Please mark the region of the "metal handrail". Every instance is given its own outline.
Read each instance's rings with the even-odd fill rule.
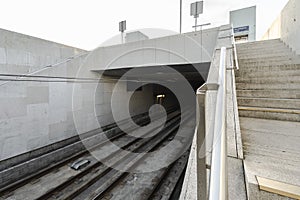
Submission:
[[[236,41],[235,43],[234,29],[232,24],[232,39],[233,51],[234,57],[235,69],[238,70],[239,70],[239,66],[237,54]]]
[[[228,194],[227,193],[227,147],[226,124],[226,65],[226,47],[222,47],[221,50],[219,70],[219,74],[217,95],[215,115],[214,131],[213,144],[211,164],[210,178],[209,195],[209,200],[220,200],[227,199]]]

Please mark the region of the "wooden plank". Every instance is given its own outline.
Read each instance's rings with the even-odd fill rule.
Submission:
[[[277,194],[287,197],[296,199],[300,199],[300,187],[298,186],[285,183],[269,179],[256,176],[259,186],[260,190],[264,190],[265,191]]]

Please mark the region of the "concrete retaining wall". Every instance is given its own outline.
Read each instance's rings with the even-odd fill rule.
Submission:
[[[165,37],[128,43],[123,45],[117,45],[106,47],[102,47],[96,50],[90,63],[88,63],[94,71],[100,71],[106,69],[112,69],[136,67],[150,66],[165,65],[163,64],[170,65],[185,64],[210,62],[212,59],[213,53],[215,46],[219,28],[213,28],[211,29],[203,30],[201,35],[201,31],[169,36]],[[95,66],[95,62],[99,64]]]
[[[296,0],[290,0],[284,8],[278,17],[274,22],[270,28],[268,30],[263,37],[263,39],[271,39],[280,38],[294,51],[298,54],[300,55],[300,11],[299,13],[300,7],[300,1]]]
[[[0,186],[1,190],[11,186],[13,184],[24,178],[28,178],[28,176],[33,176],[37,174],[42,170],[46,170],[49,168],[53,167],[53,163],[59,163],[66,162],[67,159],[74,159],[80,155],[85,152],[86,148],[88,149],[114,136],[122,131],[115,124],[111,124],[104,129],[109,129],[103,132],[100,128],[86,133],[80,136],[75,136],[61,141],[29,152],[0,162],[0,180],[1,178]],[[139,123],[148,119],[147,113],[132,117]],[[126,123],[127,120],[125,120],[119,123]],[[83,143],[80,141],[84,141]]]
[[[84,74],[77,74],[79,68],[84,61],[85,55],[79,56],[75,59],[69,59],[67,58],[86,53],[86,51],[71,47],[40,39],[4,30],[0,30],[0,73],[13,74],[26,74],[35,72],[34,75],[43,76],[52,76],[52,78],[39,78],[35,77],[21,79],[27,81],[11,81],[7,83],[1,79],[14,77],[1,76],[0,87],[0,161],[71,137],[77,134],[76,127],[74,121],[74,112],[76,115],[76,121],[81,133],[98,128],[100,125],[94,122],[100,120],[102,125],[112,123],[110,99],[115,84],[114,80],[99,84],[97,82],[87,83],[94,78],[99,78],[99,74],[91,72],[87,68]],[[137,112],[145,112],[152,102],[152,87],[145,87],[132,102],[136,104],[139,109],[135,110]],[[123,98],[131,96],[132,92],[126,92],[126,82],[113,91],[118,94],[121,107]],[[56,77],[66,77],[70,78],[78,76],[77,79],[53,78]],[[91,80],[85,81],[78,79],[78,77],[83,77]],[[119,115],[126,117],[122,110]],[[63,61],[67,61],[54,66],[54,65]],[[76,94],[72,89],[76,88]],[[45,67],[53,64],[52,67]],[[89,97],[88,94],[94,94]]]

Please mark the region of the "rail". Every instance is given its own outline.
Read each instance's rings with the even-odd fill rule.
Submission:
[[[219,70],[219,75],[217,96],[216,105],[215,119],[214,132],[212,152],[211,165],[209,195],[209,200],[216,200],[227,199],[227,147],[226,124],[226,119],[225,121],[226,115],[226,48],[222,46],[221,50]]]
[[[226,130],[227,102],[227,83],[226,79],[228,75],[233,73],[227,73],[227,70],[239,70],[239,66],[237,54],[236,44],[234,40],[234,31],[232,26],[228,25],[224,25],[220,29],[218,36],[215,50],[208,75],[207,82],[197,89],[197,125],[195,131],[195,135],[192,152],[190,156],[188,172],[185,177],[185,182],[180,199],[181,200],[188,199],[211,200],[228,200],[228,184],[227,161],[227,135]],[[196,178],[192,177],[195,173],[198,174]],[[210,177],[207,176],[208,171],[210,171]],[[197,191],[195,191],[195,185],[197,185]]]
[[[239,70],[239,66],[237,54],[237,50],[236,46],[235,37],[233,25],[232,26],[232,42],[233,48],[234,62],[234,68],[237,70]]]
[[[198,114],[197,139],[197,143],[202,145],[201,150],[197,150],[197,180],[197,199],[207,199],[207,188],[208,190],[208,200],[223,200],[227,199],[227,147],[226,124],[226,51],[226,47],[222,47],[220,50],[220,59],[218,73],[218,79],[216,83],[207,83],[200,87],[197,92],[198,108]],[[213,132],[213,139],[211,148],[212,150],[210,172],[210,177],[209,186],[207,185],[206,174],[206,148],[205,143],[206,129],[205,131],[206,119],[205,114],[206,106],[212,109],[215,105],[215,109]],[[216,103],[205,105],[206,99],[206,92],[211,90],[216,91]]]

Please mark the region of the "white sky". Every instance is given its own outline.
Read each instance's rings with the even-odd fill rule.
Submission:
[[[137,29],[148,28],[157,28],[168,29],[174,31],[179,31],[179,0],[77,0],[0,0],[0,28],[18,32],[84,49],[90,50],[99,46],[100,44],[118,33],[118,22],[125,19],[127,20],[127,27],[128,31]],[[257,35],[259,39],[275,19],[278,15],[288,0],[204,0],[204,14],[200,16],[199,23],[206,23],[210,22],[214,26],[225,24],[229,22],[229,11],[250,6],[257,5]],[[183,32],[190,32],[194,23],[194,19],[189,15],[190,3],[197,0],[183,0]]]

